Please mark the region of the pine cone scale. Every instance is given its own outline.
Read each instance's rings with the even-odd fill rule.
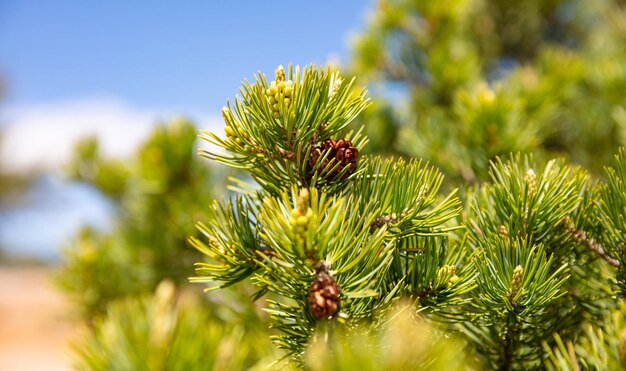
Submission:
[[[323,140],[320,145],[312,148],[308,164],[311,171],[317,172],[318,174],[326,172],[325,177],[331,179],[336,177],[343,172],[342,178],[345,179],[356,169],[356,164],[358,156],[358,149],[348,140],[342,138],[336,141],[332,139]],[[327,153],[323,161],[320,159]]]
[[[308,298],[308,305],[313,316],[319,319],[328,318],[334,315],[338,311],[340,302],[340,288],[335,279],[327,273],[323,272],[318,272],[309,289]]]

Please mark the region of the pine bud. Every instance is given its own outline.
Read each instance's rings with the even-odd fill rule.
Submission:
[[[308,223],[308,217],[304,215],[303,216],[299,216],[296,220],[296,223],[301,226],[306,226]]]
[[[283,67],[279,66],[276,71],[276,80],[271,82],[270,87],[265,90],[268,100],[272,117],[276,118],[280,118],[280,111],[281,107],[288,109],[292,100],[293,92],[293,84],[292,80],[286,81],[285,71]]]
[[[525,176],[525,180],[527,184],[528,189],[528,193],[531,195],[535,194],[537,189],[537,178],[535,173],[532,169],[528,169]]]
[[[292,84],[288,84],[286,88],[285,89],[284,93],[285,97],[291,97],[293,94],[293,86]],[[288,81],[288,83],[292,82],[290,81]]]
[[[323,269],[319,269],[308,291],[308,306],[311,313],[316,319],[322,319],[331,317],[338,311],[340,303],[340,287],[333,277]]]
[[[513,273],[511,282],[511,286],[509,294],[509,297],[512,298],[518,293],[521,287],[523,275],[523,269],[521,265],[517,265],[514,270]]]
[[[281,65],[276,69],[275,74],[275,78],[277,82],[280,82],[285,81],[285,71],[283,66]]]
[[[274,96],[278,93],[278,89],[274,80],[271,84],[270,88],[267,91],[267,93],[268,95],[273,97]]]
[[[451,286],[457,283],[460,279],[457,275],[453,275],[448,281],[448,286]]]
[[[234,132],[230,126],[225,126],[224,128],[225,134],[226,132],[227,137],[235,137],[235,133]]]
[[[308,189],[303,187],[300,191],[297,202],[297,206],[300,213],[302,215],[305,213],[308,207],[310,199],[310,194]]]
[[[447,284],[452,277],[455,276],[456,270],[456,266],[454,265],[444,265],[438,269],[436,275],[436,279],[437,283],[445,283]]]
[[[500,225],[498,229],[498,232],[500,236],[504,237],[508,237],[509,235],[507,227],[504,225]]]
[[[337,73],[332,81],[331,88],[329,94],[330,97],[333,97],[336,93],[340,87],[343,81],[343,78]]]

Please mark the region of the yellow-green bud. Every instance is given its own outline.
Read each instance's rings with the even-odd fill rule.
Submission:
[[[269,101],[271,105],[273,105],[277,103],[276,98],[275,100],[274,96],[270,96]]]
[[[277,85],[279,93],[280,92],[281,92],[285,89],[286,85],[285,81],[280,81]]]
[[[309,203],[310,196],[309,191],[307,188],[302,188],[300,191],[297,203],[298,209],[301,215],[305,214],[307,211]]]
[[[277,94],[278,93],[278,89],[274,82],[273,81],[269,89],[268,90],[268,95],[273,96]]]
[[[528,191],[530,194],[534,194],[536,192],[537,188],[537,178],[535,173],[532,169],[528,169],[525,176],[525,180],[528,186]]]
[[[278,111],[279,107],[278,103],[276,103],[272,105],[272,109],[275,111]]]
[[[293,93],[293,87],[290,85],[289,85],[285,88],[284,93],[284,95],[287,97],[291,97]]]
[[[512,297],[514,297],[517,293],[521,287],[523,275],[523,268],[521,265],[517,265],[514,270],[513,272],[511,284],[510,295]]]
[[[452,275],[448,281],[448,286],[453,285],[459,281],[460,279],[461,278],[456,275]]]
[[[275,73],[276,81],[279,82],[284,81],[285,79],[285,71],[283,66],[281,65],[276,69]]]
[[[235,132],[234,131],[231,127],[227,125],[227,126],[224,127],[224,130],[227,136],[229,137],[233,137],[235,136]]]
[[[308,218],[305,216],[299,216],[296,221],[298,225],[306,226],[304,225],[308,224]]]
[[[340,74],[337,73],[332,84],[330,94],[329,94],[331,97],[334,96],[340,87],[343,81],[343,78],[338,75]]]
[[[454,265],[445,265],[443,266],[437,270],[436,276],[437,282],[441,283],[448,282],[451,277],[455,275],[456,271],[456,266]]]
[[[279,112],[273,112],[272,116],[275,118],[278,118],[280,116]]]
[[[498,229],[498,233],[502,236],[504,237],[508,237],[509,236],[508,231],[505,225],[500,225]]]
[[[288,98],[284,98],[283,102],[284,106],[287,106],[287,108],[290,104],[290,99]]]

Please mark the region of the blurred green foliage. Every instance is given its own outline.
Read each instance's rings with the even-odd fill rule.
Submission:
[[[514,151],[532,151],[539,157],[564,155],[598,174],[619,146],[625,144],[626,112],[626,9],[623,3],[610,0],[552,0],[548,1],[472,0],[439,1],[433,0],[380,0],[366,29],[356,41],[350,70],[370,83],[380,103],[364,114],[363,121],[375,127],[364,132],[372,139],[373,148],[426,159],[437,165],[455,182],[485,180],[490,159]],[[371,133],[394,128],[398,131],[392,145],[388,144],[389,133],[379,142]]]
[[[463,351],[466,345],[461,339],[443,331],[422,317],[416,316],[407,303],[400,303],[381,321],[381,325],[373,332],[370,323],[352,332],[346,332],[328,325],[324,328],[320,328],[310,342],[306,353],[306,367],[312,371],[335,370],[359,370],[363,371],[388,370],[437,370],[444,371],[476,369],[479,365],[468,357]]]
[[[212,202],[214,192],[219,189],[222,177],[219,173],[208,168],[196,155],[194,145],[198,130],[189,121],[175,120],[167,125],[159,125],[133,157],[125,160],[104,158],[95,139],[88,139],[78,144],[75,156],[68,169],[72,178],[92,185],[114,200],[116,207],[110,231],[99,231],[86,226],[74,242],[64,250],[65,263],[59,275],[59,282],[64,290],[77,301],[87,318],[103,312],[110,301],[126,296],[150,292],[165,278],[171,279],[177,284],[185,283],[193,271],[193,263],[200,259],[200,254],[188,245],[187,238],[198,234],[194,223],[206,219],[205,210]]]
[[[226,310],[223,306],[208,307],[201,304],[197,295],[187,290],[177,292],[173,282],[165,280],[159,285],[154,295],[131,298],[109,305],[105,316],[96,320],[91,331],[80,341],[73,345],[78,356],[74,365],[77,369],[90,370],[241,370],[269,364],[274,358],[262,361],[262,357],[271,355],[272,349],[265,333],[250,331],[257,326],[245,316],[232,316],[225,321],[217,312]]]

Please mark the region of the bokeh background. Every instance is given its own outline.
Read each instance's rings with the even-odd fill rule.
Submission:
[[[65,0],[51,2],[34,0],[18,1],[5,0],[0,2],[0,369],[65,369],[69,367],[66,341],[74,336],[76,329],[71,307],[51,284],[50,274],[60,264],[62,247],[67,247],[82,226],[89,225],[104,231],[111,228],[118,203],[92,185],[71,177],[68,172],[76,141],[97,135],[100,151],[108,158],[127,158],[148,138],[156,124],[181,116],[191,119],[199,129],[221,130],[221,107],[236,96],[240,82],[260,70],[271,74],[279,64],[339,64],[347,59],[351,37],[363,26],[373,1],[322,1],[297,3],[240,1],[193,1],[181,3],[141,1],[90,2]]]

